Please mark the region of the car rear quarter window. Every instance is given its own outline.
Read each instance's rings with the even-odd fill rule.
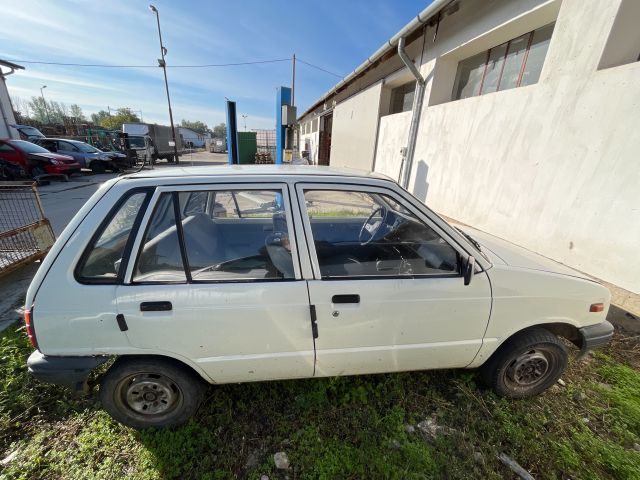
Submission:
[[[117,283],[126,265],[126,253],[133,239],[148,201],[149,192],[145,190],[128,193],[113,209],[97,231],[82,257],[76,268],[76,279],[82,283]]]

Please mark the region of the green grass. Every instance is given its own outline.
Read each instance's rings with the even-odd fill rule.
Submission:
[[[633,450],[633,443],[640,443],[640,377],[637,348],[621,364],[614,348],[579,362],[573,361],[565,378],[566,387],[555,386],[542,397],[519,401],[503,400],[478,385],[474,372],[424,372],[218,386],[210,389],[209,398],[197,416],[185,426],[175,430],[138,432],[113,422],[92,398],[75,400],[64,389],[36,383],[26,372],[25,361],[31,350],[18,323],[0,335],[0,460],[16,450],[16,458],[0,471],[1,479],[70,478],[120,479],[201,478],[258,478],[265,473],[271,478],[381,478],[510,478],[514,475],[495,458],[503,451],[538,478],[640,479],[640,452]],[[408,434],[404,427],[431,418],[447,430],[433,439],[418,432]],[[292,464],[289,472],[276,471],[272,454],[285,450]],[[585,393],[586,400],[573,400],[576,392]],[[480,452],[483,459],[474,459],[474,452]]]

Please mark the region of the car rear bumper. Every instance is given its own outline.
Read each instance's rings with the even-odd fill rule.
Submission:
[[[80,173],[81,169],[80,165],[77,163],[73,164],[59,165],[49,165],[46,169],[46,173],[51,174],[64,174],[69,175],[75,173]]]
[[[579,329],[581,350],[583,353],[589,350],[605,346],[611,339],[613,335],[614,329],[613,325],[607,321],[603,321],[603,322],[585,327]]]
[[[106,356],[90,356],[86,357],[74,356],[47,356],[36,350],[29,357],[27,361],[28,370],[34,377],[40,381],[68,387],[74,391],[84,391],[86,384],[86,380],[92,370],[107,361],[110,358]]]

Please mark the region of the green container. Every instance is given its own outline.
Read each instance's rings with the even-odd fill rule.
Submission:
[[[238,152],[238,160],[240,164],[255,164],[255,156],[257,152],[257,145],[256,132],[237,132]]]

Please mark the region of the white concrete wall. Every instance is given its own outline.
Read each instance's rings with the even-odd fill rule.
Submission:
[[[421,119],[414,166],[410,187],[436,211],[511,241],[636,293],[640,292],[640,108],[640,63],[636,62],[603,70],[597,69],[620,4],[620,0],[563,0],[539,84],[457,101],[425,106]],[[382,147],[389,137],[401,142],[401,137],[387,132],[379,138],[376,169],[388,165],[397,145]],[[391,120],[396,122],[395,128],[406,132],[406,122],[391,118],[385,128],[392,129]],[[423,74],[433,69],[434,62],[428,58],[422,68]]]
[[[10,99],[4,78],[5,77],[0,76],[0,138],[19,138],[19,135],[15,128],[10,128],[9,125],[16,123]]]
[[[409,43],[408,51],[428,80],[409,189],[430,206],[445,215],[521,245],[632,292],[640,293],[640,63],[633,60],[633,48],[621,52],[615,45],[637,45],[638,30],[625,13],[637,11],[637,0],[463,0],[458,11],[442,19],[435,43],[433,27]],[[400,149],[406,146],[410,113],[386,115],[384,84],[405,73],[397,56],[392,56],[338,92],[314,106],[307,119],[335,105],[331,163],[366,169],[367,161],[363,152],[375,151],[374,169],[397,180],[401,162]],[[538,84],[457,101],[450,101],[458,61],[556,20],[556,25]],[[372,112],[378,108],[379,124],[376,129]]]
[[[338,167],[348,167],[368,170],[372,169],[374,156],[382,82],[377,83],[339,104],[334,108],[330,160],[330,165]]]

